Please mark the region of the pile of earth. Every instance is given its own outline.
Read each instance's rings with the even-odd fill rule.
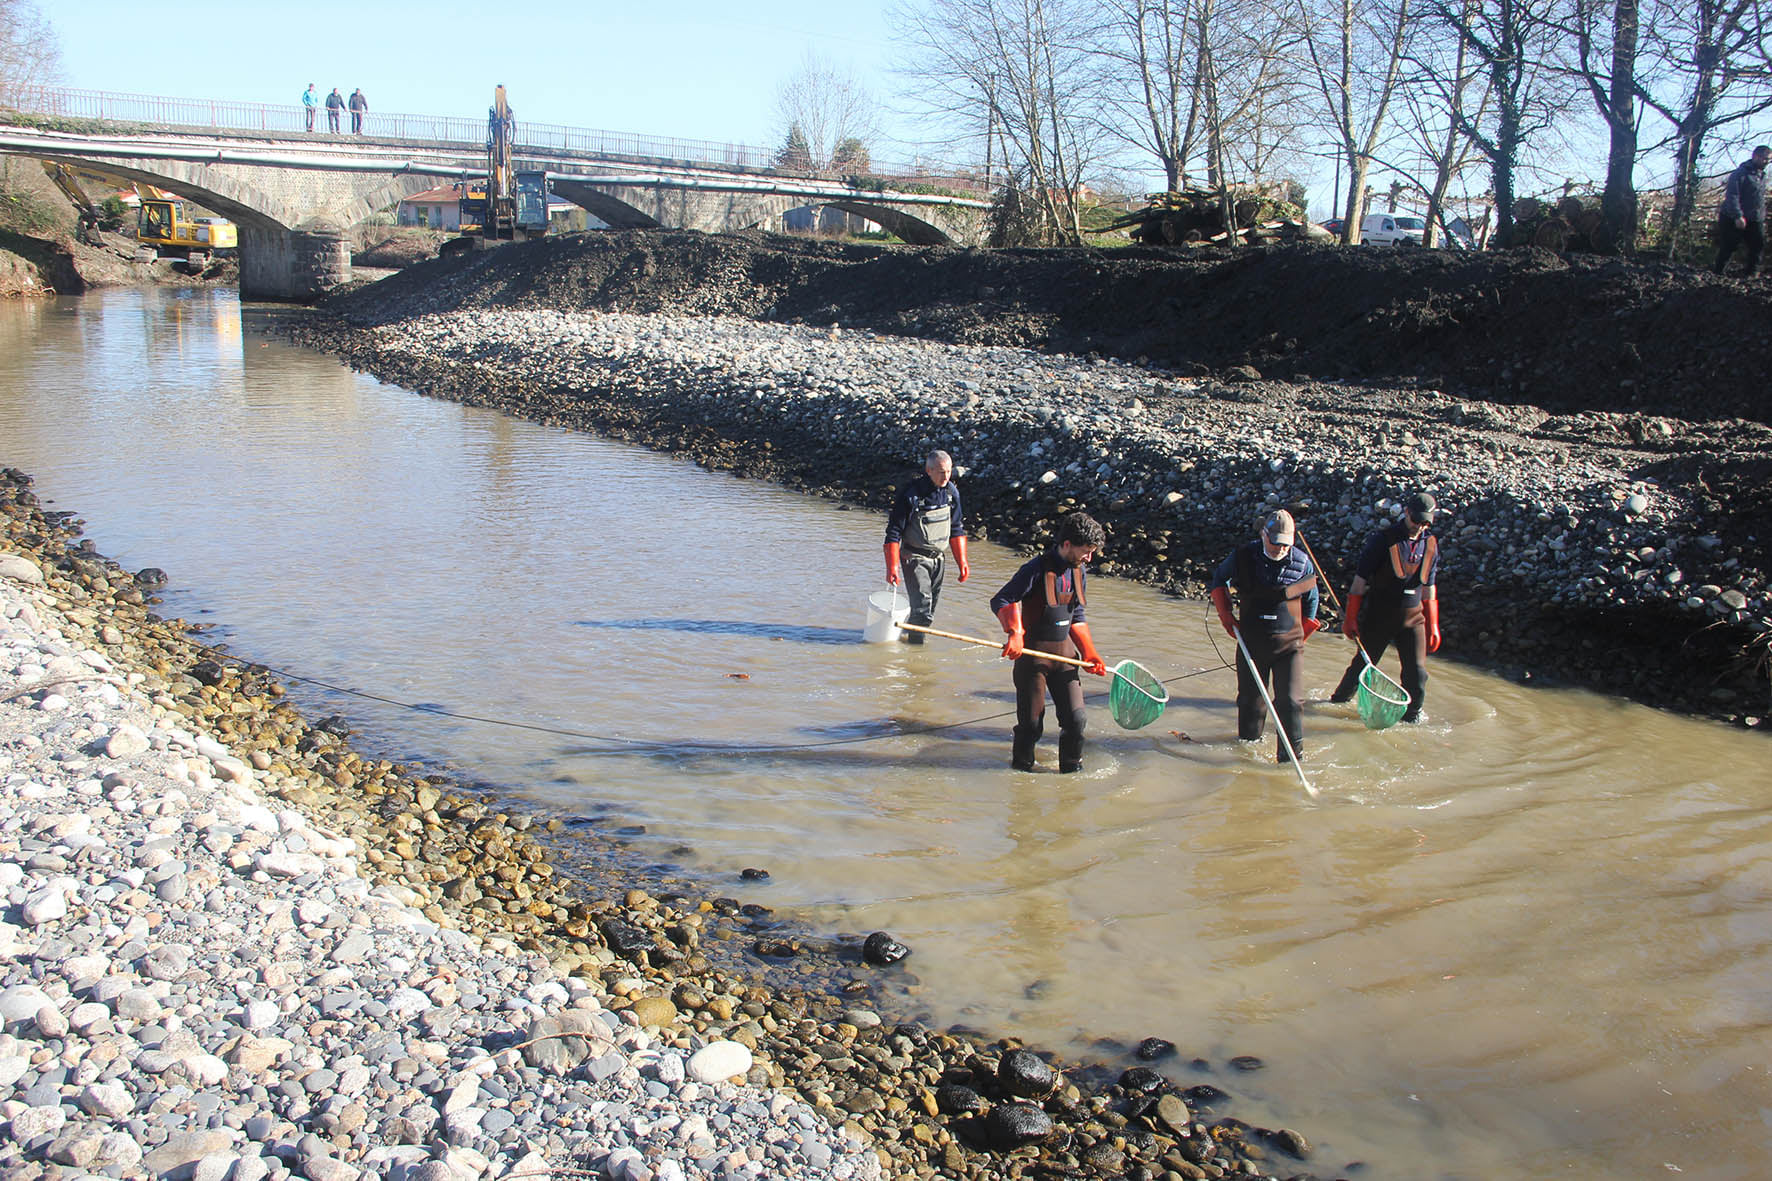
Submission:
[[[482,306],[722,315],[860,329],[950,341],[1113,356],[1201,375],[1242,367],[1284,381],[1340,379],[1438,388],[1489,401],[1535,405],[1553,414],[1633,411],[1688,419],[1772,421],[1772,401],[1756,376],[1772,365],[1772,286],[1721,278],[1686,265],[1530,252],[1474,253],[1293,244],[1239,249],[969,250],[862,245],[746,234],[629,231],[573,235],[437,260],[333,301],[336,310],[358,324],[383,323],[421,313]]]
[[[137,285],[184,286],[227,286],[238,282],[238,263],[234,258],[212,259],[200,274],[187,273],[182,264],[169,258],[145,263],[135,261],[137,245],[133,237],[124,234],[97,232],[94,241],[79,241],[67,235],[45,237],[0,230],[0,297],[39,296],[52,292],[64,295],[79,294],[96,287]]]

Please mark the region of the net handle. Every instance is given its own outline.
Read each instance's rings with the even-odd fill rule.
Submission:
[[[1354,642],[1360,654],[1369,666],[1375,666],[1357,635],[1348,635],[1345,629],[1346,616],[1323,567],[1316,557],[1301,529],[1295,529],[1296,537],[1317,570],[1324,588],[1330,598],[1332,606],[1343,618],[1343,635]]]

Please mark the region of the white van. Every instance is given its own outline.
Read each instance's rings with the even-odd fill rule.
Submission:
[[[1419,246],[1424,244],[1426,223],[1422,217],[1396,213],[1375,213],[1364,216],[1361,227],[1361,239],[1363,244],[1376,246],[1410,244]]]

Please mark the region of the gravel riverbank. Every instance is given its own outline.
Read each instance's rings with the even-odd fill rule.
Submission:
[[[861,952],[785,935],[761,906],[641,889],[634,878],[557,873],[548,829],[433,775],[359,754],[336,719],[306,720],[267,671],[198,644],[187,625],[151,613],[160,571],[126,572],[99,554],[70,513],[44,511],[21,472],[0,471],[0,989],[0,1172],[10,1181],[85,1177],[345,1181],[370,1173],[403,1181],[490,1181],[504,1177],[793,1178],[1096,1176],[1305,1177],[1306,1138],[1213,1113],[1234,1102],[1196,1062],[1191,1082],[1175,1079],[1176,1047],[1153,1039],[1138,1048],[1152,1067],[1060,1070],[1015,1042],[884,1021],[857,1000],[871,967]],[[763,958],[844,961],[851,993],[769,986],[746,967]]]
[[[1444,653],[1525,679],[1572,683],[1757,727],[1772,710],[1766,668],[1772,613],[1763,507],[1772,431],[1760,422],[1586,409],[1558,412],[1424,386],[1267,380],[1249,366],[1164,368],[1126,361],[729,317],[587,310],[585,305],[659,302],[653,272],[672,273],[671,243],[546,243],[546,253],[493,252],[491,260],[429,264],[338,299],[327,316],[296,329],[297,340],[337,352],[355,366],[423,392],[686,453],[709,466],[742,470],[806,490],[881,507],[930,445],[950,449],[961,468],[969,521],[992,539],[1036,547],[1063,512],[1083,507],[1103,521],[1110,541],[1098,569],[1198,595],[1211,568],[1275,504],[1299,510],[1314,550],[1344,590],[1364,534],[1400,513],[1400,500],[1423,487],[1442,505]],[[755,286],[755,271],[688,245],[694,286],[671,305],[713,306]],[[967,265],[970,253],[923,254],[925,270]]]

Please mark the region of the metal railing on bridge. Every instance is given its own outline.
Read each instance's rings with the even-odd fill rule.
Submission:
[[[0,90],[0,109],[53,119],[98,120],[168,128],[292,135],[327,134],[324,110],[316,111],[314,132],[308,132],[306,109],[299,104],[283,105],[132,94],[70,88],[26,87]],[[558,150],[665,159],[731,167],[764,169],[774,167],[774,152],[757,146],[691,139],[663,138],[518,120],[517,151]],[[482,146],[487,138],[485,119],[368,111],[365,115],[362,135]],[[872,166],[861,175],[894,182],[921,181],[949,190],[984,189],[964,171],[940,165]]]

